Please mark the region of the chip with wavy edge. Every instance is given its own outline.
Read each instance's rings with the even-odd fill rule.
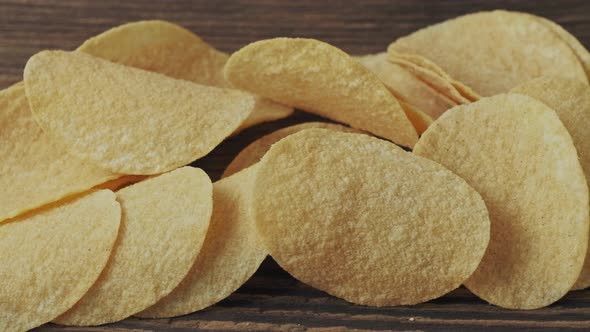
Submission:
[[[213,184],[213,211],[209,228],[202,248],[190,271],[180,284],[167,296],[151,307],[135,316],[150,318],[172,317],[186,314],[206,308],[222,300],[230,295],[248,280],[254,273],[267,255],[267,251],[259,240],[251,210],[251,193],[257,166],[253,166]]]
[[[212,211],[212,185],[207,175],[200,168],[184,167],[174,171],[143,181],[120,190],[116,194],[122,210],[121,230],[112,256],[103,272],[96,283],[75,306],[53,321],[61,325],[93,326],[119,321],[145,309],[152,305],[171,292],[182,280],[191,268],[204,241]]]
[[[27,62],[24,73],[26,93],[35,119],[47,133],[66,146],[70,152],[80,158],[116,173],[141,175],[161,173],[187,164],[207,154],[242,123],[252,111],[255,98],[241,91],[199,85],[187,81],[173,79],[163,75],[117,64],[78,52],[44,51],[35,55]]]
[[[41,210],[32,215],[28,214],[4,224],[0,225],[0,279],[2,283],[0,290],[0,331],[25,331],[50,321],[70,308],[84,295],[97,279],[107,263],[118,234],[121,217],[120,207],[111,191],[101,190],[67,201],[62,202],[50,208]]]
[[[387,61],[387,52],[356,57],[358,61],[371,71],[376,74],[395,97],[399,100],[415,106],[424,112],[430,117],[435,118],[449,109],[459,104],[431,87],[401,66]]]
[[[575,146],[588,183],[590,182],[590,86],[575,80],[571,80],[555,77],[543,77],[522,84],[514,88],[511,92],[527,95],[541,101],[556,111],[560,119],[572,137]],[[573,289],[582,289],[590,286],[590,255],[587,255],[583,270]]]
[[[474,103],[453,108],[436,121],[424,134],[414,149],[414,153],[438,162],[463,178],[481,194],[489,210],[491,222],[491,238],[486,254],[478,268],[465,284],[474,294],[493,304],[510,309],[532,309],[546,306],[558,300],[571,289],[579,275],[583,265],[588,243],[588,188],[572,139],[554,111],[539,101],[527,96],[515,94],[506,94],[482,99]]]
[[[338,132],[324,129],[308,129],[287,137],[272,146],[260,163],[254,187],[253,208],[258,231],[271,256],[288,272],[300,281],[353,303],[378,306],[412,304],[423,302],[443,295],[461,285],[476,268],[484,254],[489,238],[490,224],[485,204],[477,192],[458,176],[436,163],[405,151],[391,143],[367,135]]]
[[[0,222],[17,216],[28,211],[84,191],[92,187],[120,176],[78,159],[67,153],[65,148],[53,141],[39,126],[35,121],[27,103],[23,84],[19,83],[7,89],[0,91],[0,142],[0,155],[3,159],[0,163],[0,212]]]
[[[222,176],[223,177],[228,177],[259,162],[264,155],[270,148],[273,144],[290,135],[305,129],[316,128],[322,128],[344,132],[361,133],[362,131],[337,124],[321,122],[307,122],[279,129],[256,140],[243,149],[239,153],[230,163],[226,168]]]
[[[215,49],[196,35],[178,25],[169,22],[156,20],[132,22],[115,27],[85,41],[77,50],[114,62],[167,75],[173,78],[187,80],[200,84],[227,88],[231,87],[223,76],[223,71],[228,55]],[[285,118],[293,113],[294,109],[256,96],[256,104],[253,111],[237,131],[253,126],[260,123]]]
[[[418,54],[434,62],[454,78],[470,87],[479,94],[486,96],[507,92],[517,85],[537,77],[548,75],[556,75],[588,82],[584,69],[575,53],[549,26],[529,15],[498,10],[499,11],[473,13],[430,26],[398,39],[389,46],[388,50],[392,52]]]
[[[259,94],[272,100],[329,118],[393,141],[403,146],[412,147],[418,139],[418,135],[395,98],[375,75],[340,49],[318,40],[298,38],[275,38],[252,43],[232,54],[225,67],[225,77],[232,84],[238,88]]]

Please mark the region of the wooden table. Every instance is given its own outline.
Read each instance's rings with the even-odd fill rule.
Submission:
[[[159,18],[178,23],[193,31],[219,49],[229,52],[255,40],[278,36],[296,36],[316,38],[332,43],[350,53],[359,54],[382,51],[394,39],[429,24],[472,11],[500,8],[526,11],[547,17],[561,24],[579,38],[586,46],[590,46],[590,2],[582,1],[478,1],[453,0],[449,1],[321,1],[317,0],[287,1],[258,0],[254,1],[116,1],[110,0],[88,1],[32,1],[0,0],[0,89],[21,80],[23,66],[30,56],[43,49],[73,49],[87,38],[114,26],[130,21]],[[211,308],[189,315],[172,319],[142,320],[133,318],[111,325],[93,328],[66,328],[49,324],[37,329],[41,331],[185,331],[198,329],[209,330],[262,330],[301,331],[313,328],[318,331],[365,330],[451,330],[455,331],[488,330],[590,330],[590,290],[573,292],[557,303],[547,308],[533,311],[509,311],[486,304],[462,288],[440,299],[412,307],[375,308],[352,305],[300,283],[279,268],[271,259],[267,259],[253,278],[232,296]],[[208,171],[213,180],[217,180],[225,166],[243,147],[258,137],[284,126],[320,118],[302,112],[290,118],[254,127],[223,143],[210,155],[193,164]]]

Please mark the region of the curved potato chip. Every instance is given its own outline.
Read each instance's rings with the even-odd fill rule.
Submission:
[[[171,292],[187,274],[194,262],[205,238],[212,209],[212,186],[208,177],[202,170],[190,167],[184,167],[125,188],[117,192],[117,198],[121,204],[122,214],[121,230],[114,252],[105,269],[96,283],[80,301],[64,314],[53,321],[61,325],[94,326],[121,320],[149,307]]]
[[[213,212],[208,232],[202,248],[191,270],[175,290],[153,306],[135,316],[155,318],[179,316],[200,310],[215,304],[230,295],[242,285],[253,275],[267,255],[267,251],[262,245],[258,237],[251,211],[251,193],[256,171],[254,166],[213,184]]]
[[[440,76],[435,72],[427,68],[422,67],[400,58],[389,56],[388,61],[400,66],[410,72],[419,79],[440,93],[446,96],[458,104],[463,104],[471,102],[465,97],[455,88],[451,82],[444,77]]]
[[[399,65],[388,62],[386,53],[373,54],[355,58],[358,61],[378,76],[388,89],[401,101],[414,105],[425,112],[431,117],[436,118],[447,110],[457,105],[457,103],[426,84],[411,73]]]
[[[554,77],[543,77],[522,84],[514,88],[511,92],[527,95],[541,101],[556,111],[560,119],[572,137],[575,146],[588,183],[590,182],[590,86],[578,81]],[[582,289],[590,286],[590,255],[587,255],[583,270],[573,289]]]
[[[414,64],[417,66],[427,69],[435,73],[450,82],[457,91],[465,98],[472,102],[481,99],[479,95],[469,87],[462,83],[454,79],[443,70],[437,65],[431,61],[421,56],[414,54],[406,54],[394,52],[390,52],[388,57],[391,57],[405,60]]]
[[[63,147],[52,140],[35,121],[28,105],[23,84],[20,83],[0,92],[0,149],[0,175],[0,222],[17,216],[28,211],[84,191],[102,183],[120,176],[94,166],[69,155]]]
[[[405,115],[399,104],[377,77],[347,54],[335,47],[317,40],[307,39],[276,38],[252,43],[232,54],[225,67],[225,76],[228,81],[238,88],[259,94],[272,100],[326,117],[372,133],[411,148],[418,139],[417,133]]]
[[[25,331],[50,321],[70,308],[84,295],[97,279],[107,263],[118,234],[121,217],[121,211],[113,193],[107,190],[101,190],[38,212],[32,215],[27,215],[0,226],[0,279],[3,285],[0,289],[0,331]]]
[[[230,163],[226,168],[222,176],[222,178],[228,177],[259,162],[272,145],[285,137],[305,129],[314,128],[321,128],[344,132],[361,133],[359,130],[336,124],[321,122],[307,122],[279,129],[258,139],[239,152],[239,153]]]
[[[42,51],[27,61],[24,75],[27,98],[37,122],[52,136],[64,143],[73,154],[82,159],[89,160],[106,169],[122,174],[152,174],[161,173],[189,163],[207,154],[242,123],[251,112],[255,99],[247,94],[239,91],[198,85],[187,81],[177,80],[158,74],[116,64],[81,53],[71,53],[60,51]]]
[[[400,105],[401,105],[406,115],[417,131],[418,135],[422,135],[423,132],[433,123],[433,119],[429,115],[418,109],[414,106],[410,104],[400,101]]]
[[[587,82],[586,74],[578,59],[568,45],[546,25],[530,16],[519,13],[503,11],[492,11],[466,15],[425,28],[397,40],[390,45],[388,50],[392,52],[418,54],[434,62],[455,79],[464,83],[478,93],[485,96],[506,92],[519,84],[534,78],[546,75],[558,75]]]
[[[463,180],[435,162],[414,155],[388,142],[360,134],[343,133],[322,129],[308,129],[287,137],[272,146],[260,163],[253,194],[254,216],[260,236],[273,258],[289,273],[303,282],[353,303],[378,306],[413,304],[436,298],[460,286],[476,268],[484,254],[489,238],[490,224],[485,204],[479,195]]]
[[[492,224],[490,245],[478,268],[465,284],[477,296],[495,305],[515,309],[532,309],[546,306],[558,300],[569,291],[578,277],[582,268],[588,242],[589,221],[588,188],[572,139],[554,111],[539,101],[523,95],[510,94],[495,96],[449,110],[426,131],[414,149],[414,153],[437,161],[463,178],[481,194],[488,207]]]
[[[528,15],[538,20],[543,24],[547,26],[563,40],[572,50],[576,55],[578,59],[582,65],[585,71],[587,78],[590,78],[590,53],[579,41],[576,37],[571,34],[561,26],[554,22],[545,18],[529,14],[522,13]]]
[[[223,68],[228,59],[228,55],[215,49],[193,33],[173,23],[157,20],[149,20],[129,23],[113,28],[85,41],[77,50],[114,62],[167,75],[173,78],[188,80],[199,84],[220,87],[231,87],[223,76]],[[257,98],[257,103],[250,115],[237,131],[264,122],[276,120],[287,117],[293,113],[292,108],[261,98]]]

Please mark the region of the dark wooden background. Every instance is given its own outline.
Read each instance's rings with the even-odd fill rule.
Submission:
[[[180,24],[191,30],[219,49],[229,52],[255,40],[279,36],[308,37],[324,40],[354,54],[382,51],[394,39],[424,26],[469,12],[501,8],[531,12],[558,22],[580,39],[585,46],[590,47],[590,1],[467,1],[463,0],[395,1],[376,0],[364,1],[322,1],[318,0],[284,1],[257,0],[251,1],[126,1],[119,0],[54,1],[0,0],[0,89],[21,80],[23,66],[30,56],[43,49],[73,49],[86,39],[111,27],[130,21],[146,19],[164,19]],[[146,320],[131,318],[119,323],[93,328],[65,328],[50,324],[40,327],[38,331],[133,331],[246,330],[302,331],[310,329],[321,331],[361,330],[433,330],[437,331],[508,330],[590,330],[590,290],[573,292],[551,307],[533,311],[510,311],[488,305],[462,288],[440,299],[412,307],[375,308],[351,305],[297,282],[268,258],[254,277],[236,293],[217,305],[197,313],[172,319]],[[205,169],[215,181],[226,165],[244,146],[258,137],[281,127],[319,118],[297,112],[293,117],[249,129],[223,143],[213,153],[193,164]]]

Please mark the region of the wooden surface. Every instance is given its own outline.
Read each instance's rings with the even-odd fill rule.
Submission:
[[[254,40],[278,36],[296,36],[317,38],[331,43],[351,53],[358,54],[381,51],[394,39],[426,25],[472,11],[500,8],[528,11],[557,21],[579,38],[585,46],[590,46],[590,1],[466,1],[462,0],[440,1],[323,1],[315,0],[293,1],[124,1],[118,0],[78,1],[0,1],[0,89],[21,80],[23,66],[31,55],[43,49],[73,49],[87,38],[114,26],[130,21],[155,18],[173,21],[190,29],[219,49],[230,52]],[[463,331],[480,330],[590,330],[590,290],[574,292],[550,307],[534,311],[508,311],[486,304],[462,288],[440,299],[412,307],[373,308],[351,305],[299,283],[283,271],[268,258],[255,276],[236,293],[217,305],[201,312],[173,319],[143,320],[133,318],[111,325],[93,328],[66,328],[49,324],[37,329],[43,331],[185,331],[198,329],[209,330],[264,330],[301,331],[312,328],[321,331],[338,331],[347,329]],[[205,169],[215,181],[225,166],[239,150],[257,137],[281,127],[319,118],[298,112],[294,117],[249,129],[222,144],[211,155],[193,164]]]

